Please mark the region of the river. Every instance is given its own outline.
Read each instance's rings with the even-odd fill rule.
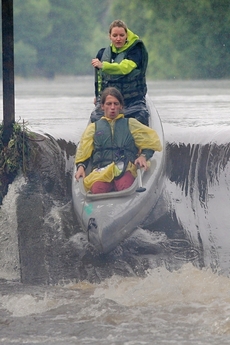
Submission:
[[[146,225],[146,231],[140,228],[138,234],[146,244],[142,253],[130,253],[129,260],[123,261],[118,251],[112,265],[81,261],[87,276],[82,281],[72,279],[52,285],[30,285],[21,283],[12,264],[17,261],[17,254],[14,248],[4,246],[8,237],[13,236],[11,226],[15,222],[14,215],[10,213],[10,207],[14,194],[12,190],[4,201],[0,211],[1,232],[0,237],[0,344],[47,344],[52,345],[93,344],[104,345],[111,344],[138,345],[142,344],[213,345],[230,343],[230,236],[229,216],[230,182],[229,146],[230,138],[230,80],[186,81],[172,81],[148,82],[149,93],[161,117],[167,145],[167,177],[163,199],[168,215],[163,216],[156,229],[151,226],[151,216]],[[89,77],[68,77],[51,80],[16,80],[15,89],[15,105],[16,121],[25,122],[27,127],[36,132],[49,135],[76,144],[88,121],[89,114],[93,107],[93,80]],[[165,250],[166,254],[163,259],[160,253],[150,251],[148,244],[167,243]],[[87,277],[96,274],[103,279],[93,282]],[[111,270],[116,273],[103,277],[103,270]],[[118,274],[124,264],[128,274]],[[183,234],[183,238],[178,238],[175,233]],[[71,169],[71,161],[66,169]],[[133,245],[131,239],[127,246]]]

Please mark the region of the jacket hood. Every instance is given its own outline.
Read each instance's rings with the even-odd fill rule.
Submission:
[[[115,53],[116,53],[124,51],[130,47],[135,41],[139,39],[139,36],[133,33],[131,30],[127,29],[127,41],[124,45],[123,47],[117,49],[111,42],[112,51]]]

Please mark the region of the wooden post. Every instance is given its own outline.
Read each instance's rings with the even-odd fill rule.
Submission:
[[[3,80],[3,142],[8,144],[13,129],[13,125],[15,121],[15,109],[14,86],[14,47],[13,24],[13,0],[2,0],[2,58]]]

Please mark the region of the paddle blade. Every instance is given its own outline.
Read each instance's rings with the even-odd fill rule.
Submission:
[[[138,193],[146,191],[146,188],[142,187],[138,187],[136,190],[136,192],[140,192]]]

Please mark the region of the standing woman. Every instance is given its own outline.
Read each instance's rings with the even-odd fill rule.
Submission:
[[[95,67],[95,108],[91,115],[91,122],[94,122],[100,118],[103,114],[100,105],[100,96],[102,91],[108,87],[116,87],[122,94],[125,104],[124,111],[125,117],[134,117],[145,125],[148,125],[149,114],[146,105],[146,101],[145,97],[147,92],[146,77],[146,72],[148,61],[148,54],[143,42],[139,38],[136,34],[129,30],[124,22],[120,20],[114,20],[109,27],[109,37],[112,43],[107,48],[103,48],[98,51],[96,58],[92,59],[92,66]]]

